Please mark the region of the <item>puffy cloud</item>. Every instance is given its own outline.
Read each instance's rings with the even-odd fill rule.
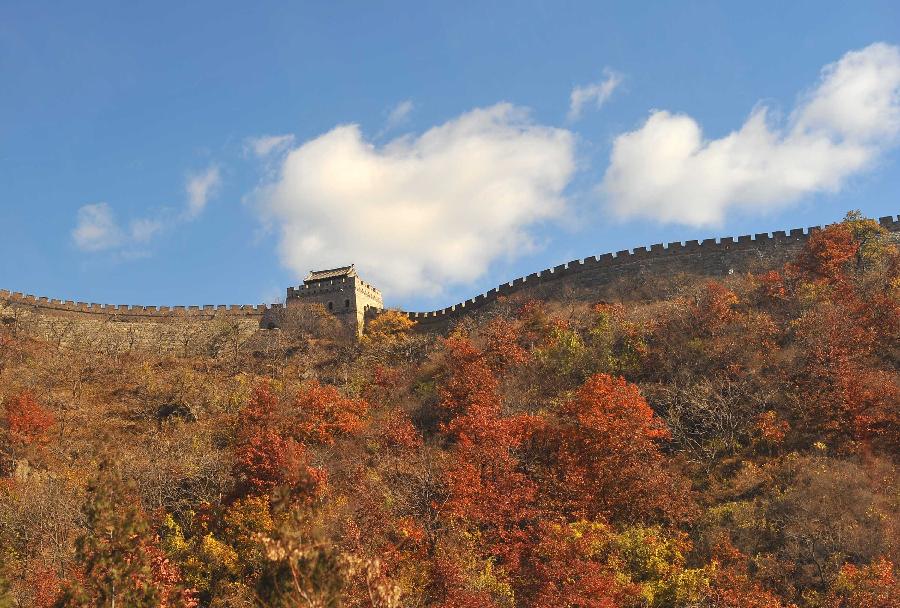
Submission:
[[[896,143],[900,128],[900,48],[878,42],[866,48],[846,53],[840,60],[823,68],[819,84],[801,98],[782,129],[769,119],[767,107],[759,105],[739,129],[719,139],[705,140],[700,125],[690,116],[655,110],[639,129],[619,135],[613,144],[610,163],[600,187],[611,210],[621,218],[643,217],[698,226],[720,223],[731,208],[765,211],[782,208],[811,193],[838,191],[849,177],[870,166],[888,148]]]
[[[258,158],[264,158],[275,152],[283,150],[293,144],[294,140],[294,136],[289,133],[284,135],[268,135],[257,137],[249,138],[245,140],[245,150],[250,152]]]
[[[606,67],[603,72],[605,77],[602,81],[582,86],[575,86],[570,95],[570,108],[568,114],[568,120],[574,121],[580,118],[586,105],[592,104],[599,110],[610,97],[622,81],[621,75]]]
[[[356,263],[365,276],[393,294],[417,292],[439,293],[445,285],[467,283],[483,275],[497,256],[514,255],[534,246],[529,228],[541,220],[558,217],[565,205],[563,192],[574,171],[574,139],[570,131],[534,124],[525,110],[506,103],[473,110],[417,136],[400,137],[379,148],[364,140],[357,125],[342,125],[295,148],[285,157],[276,180],[260,187],[256,194],[265,216],[280,227],[280,251],[284,264],[301,277],[310,269]]]
[[[87,251],[99,251],[114,248],[120,245],[123,239],[123,234],[114,217],[111,209],[107,203],[101,203],[83,205],[77,212],[76,225],[72,232],[73,241],[78,248]]]
[[[189,219],[195,218],[201,214],[209,200],[217,191],[221,184],[220,170],[217,166],[213,165],[203,172],[189,175],[186,187],[186,191],[188,198],[186,214]]]

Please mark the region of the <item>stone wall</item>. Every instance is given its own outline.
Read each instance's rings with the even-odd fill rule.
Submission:
[[[233,340],[244,340],[260,328],[279,309],[281,305],[183,306],[169,307],[110,305],[59,300],[0,290],[0,323],[13,329],[58,345],[73,346],[111,354],[133,350],[150,350],[158,352],[176,352],[184,354],[214,350]]]
[[[642,276],[685,273],[706,276],[724,276],[734,272],[757,271],[781,265],[794,257],[812,233],[822,229],[819,225],[810,228],[725,238],[660,244],[576,260],[518,278],[465,301],[443,309],[425,312],[407,312],[408,317],[422,329],[437,328],[490,304],[500,296],[506,296],[525,290],[597,289],[620,279],[638,279]],[[879,219],[879,224],[892,233],[900,234],[900,217],[888,216]]]
[[[364,320],[367,310],[383,310],[382,296],[379,290],[355,276],[312,282],[287,289],[286,307],[298,302],[319,304],[336,316],[346,325],[351,333],[361,335],[364,324]]]
[[[58,344],[79,342],[102,349],[139,348],[188,351],[190,344],[209,344],[219,340],[251,335],[256,329],[277,327],[282,305],[246,305],[162,306],[107,305],[59,300],[0,290],[0,323],[20,327]],[[706,276],[724,276],[734,272],[757,271],[778,266],[793,258],[811,234],[822,228],[816,227],[724,238],[660,244],[576,260],[518,278],[468,300],[440,310],[405,313],[423,329],[439,329],[453,320],[473,312],[503,296],[538,288],[543,292],[570,290],[594,290],[618,281],[684,273]],[[358,331],[364,316],[368,319],[381,305],[381,292],[356,277],[287,288],[287,301],[334,302],[334,313]],[[879,224],[900,238],[900,216],[880,217]],[[351,299],[351,307],[343,306],[346,299]]]

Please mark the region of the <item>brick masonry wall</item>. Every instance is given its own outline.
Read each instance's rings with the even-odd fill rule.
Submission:
[[[279,309],[281,305],[182,306],[168,307],[111,305],[57,300],[25,294],[0,290],[0,323],[57,345],[74,346],[111,354],[133,350],[146,350],[183,353],[208,352],[233,339],[244,340],[260,328]]]
[[[794,257],[812,233],[822,229],[819,225],[810,228],[725,238],[660,244],[575,260],[506,283],[468,300],[440,310],[424,312],[407,312],[408,317],[423,329],[438,328],[457,318],[467,315],[495,301],[499,297],[540,287],[554,289],[572,288],[581,289],[602,287],[620,279],[637,278],[643,275],[656,275],[684,273],[706,276],[724,276],[732,272],[757,271],[781,265]],[[879,224],[892,233],[900,235],[900,217],[888,216],[879,219]]]
[[[782,264],[793,257],[809,237],[822,227],[723,238],[661,244],[576,260],[518,278],[468,300],[440,310],[405,313],[423,329],[439,328],[452,320],[471,313],[503,296],[538,287],[554,290],[598,288],[618,280],[638,279],[642,276],[684,273],[708,276],[723,276],[733,272],[757,271]],[[97,340],[100,334],[105,335],[104,341],[146,348],[182,349],[190,341],[213,340],[220,334],[232,332],[248,335],[259,329],[277,326],[281,305],[243,305],[165,306],[110,305],[59,300],[0,290],[0,323],[32,327],[33,332],[58,343],[80,340]],[[331,297],[344,285],[334,285],[316,287],[316,294],[303,294],[304,286],[288,289],[288,299]],[[888,216],[878,221],[885,228],[900,238],[900,217]],[[360,281],[359,289],[381,296],[375,288]]]

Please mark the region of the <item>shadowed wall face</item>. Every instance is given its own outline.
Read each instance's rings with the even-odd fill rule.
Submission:
[[[439,329],[448,321],[470,313],[494,301],[499,297],[545,285],[551,290],[569,288],[588,289],[599,288],[618,280],[638,280],[642,277],[681,273],[715,277],[737,272],[754,272],[779,266],[793,258],[813,232],[822,227],[723,238],[660,244],[580,259],[516,279],[466,301],[440,310],[407,313],[420,327]],[[246,330],[256,327],[273,328],[278,326],[281,305],[238,305],[168,306],[108,305],[58,300],[0,290],[0,321],[8,324],[21,317],[42,316],[97,323],[120,323],[186,327],[199,324],[212,327],[237,324]],[[381,291],[357,277],[353,266],[310,274],[312,279],[297,287],[288,287],[286,305],[290,306],[301,302],[319,304],[343,321],[352,334],[361,335],[365,321],[384,309]],[[900,217],[888,216],[879,219],[879,224],[896,239],[900,238]],[[150,339],[174,332],[161,329],[150,331],[135,329],[132,333],[152,335]],[[316,274],[329,274],[327,278],[317,279]]]
[[[777,267],[791,260],[800,250],[810,235],[823,228],[816,226],[810,228],[725,238],[660,244],[575,260],[506,283],[468,300],[440,310],[425,312],[410,312],[406,314],[420,327],[438,329],[451,320],[469,314],[494,301],[498,297],[540,287],[556,290],[567,288],[588,289],[603,287],[617,280],[638,280],[642,277],[681,273],[715,277],[726,276],[732,273],[756,272]],[[879,219],[879,224],[896,238],[900,237],[900,217],[888,216]]]
[[[351,332],[358,336],[362,334],[366,313],[370,311],[379,311],[383,309],[383,299],[379,290],[361,280],[358,276],[345,276],[321,281],[308,281],[297,288],[288,288],[286,303],[288,307],[301,303],[320,304],[329,312],[339,318]]]

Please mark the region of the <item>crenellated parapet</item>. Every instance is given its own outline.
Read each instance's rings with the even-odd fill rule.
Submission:
[[[579,288],[599,287],[617,279],[667,273],[689,273],[711,276],[722,276],[735,272],[745,272],[773,266],[790,260],[810,236],[823,227],[813,227],[740,236],[658,244],[578,259],[515,279],[465,301],[439,310],[424,312],[407,312],[408,317],[423,326],[442,323],[477,310],[503,296],[546,285],[564,285]],[[264,328],[277,327],[282,304],[175,306],[112,305],[56,299],[0,290],[0,308],[6,306],[59,317],[136,322],[206,321],[220,319],[241,319],[243,324],[252,321]],[[287,303],[306,302],[320,303],[336,315],[353,319],[353,327],[359,331],[367,317],[383,309],[381,291],[360,279],[352,266],[312,274],[302,285],[287,288]],[[900,237],[900,215],[879,218],[880,226]]]
[[[751,270],[767,262],[773,264],[788,261],[814,232],[822,230],[821,225],[807,228],[739,236],[658,244],[575,260],[512,280],[475,297],[439,310],[424,312],[407,312],[408,317],[421,325],[438,324],[470,313],[494,301],[500,296],[507,296],[520,291],[554,283],[565,277],[570,277],[574,285],[585,287],[600,286],[618,277],[646,273],[673,271],[719,276]],[[879,224],[891,233],[900,233],[900,215],[879,218]]]
[[[24,307],[62,316],[105,318],[115,317],[116,319],[134,321],[157,321],[162,322],[175,319],[207,319],[237,317],[262,319],[267,313],[281,308],[282,304],[264,305],[213,305],[169,306],[118,305],[54,299],[4,290],[0,290],[0,301],[12,306]]]

